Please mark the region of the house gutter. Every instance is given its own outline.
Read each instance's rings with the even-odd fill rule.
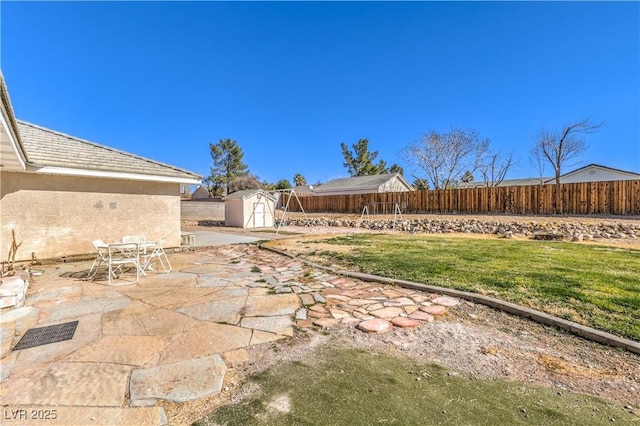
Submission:
[[[147,181],[175,183],[191,185],[192,184],[200,184],[201,180],[197,178],[177,177],[154,175],[149,175],[134,173],[113,172],[96,170],[88,170],[60,167],[39,165],[32,162],[27,163],[36,170],[31,171],[37,174],[51,174],[69,176],[76,176],[89,177]]]

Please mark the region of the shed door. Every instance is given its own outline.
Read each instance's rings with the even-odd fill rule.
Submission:
[[[254,204],[254,226],[257,227],[264,227],[265,225],[265,204],[263,203],[258,203]]]

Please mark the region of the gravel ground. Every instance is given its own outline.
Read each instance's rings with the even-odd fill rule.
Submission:
[[[368,334],[351,327],[342,325],[326,330],[301,330],[288,343],[252,348],[251,361],[242,372],[244,376],[287,361],[304,360],[320,345],[346,345],[391,353],[400,356],[406,356],[445,366],[458,373],[474,377],[511,380],[556,388],[560,392],[567,390],[599,396],[638,408],[640,404],[640,356],[585,340],[555,329],[479,305],[464,302],[454,307],[446,317],[412,330],[395,328],[388,334]]]

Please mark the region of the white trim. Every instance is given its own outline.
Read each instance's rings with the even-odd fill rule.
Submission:
[[[12,129],[7,122],[4,116],[4,114],[0,114],[0,117],[2,121],[2,125],[10,141],[12,147],[21,166],[23,170],[26,170],[26,162],[22,155],[21,151],[18,149],[18,145],[12,133]]]
[[[76,176],[121,179],[146,181],[167,182],[186,184],[200,184],[201,180],[194,178],[185,178],[142,174],[102,171],[86,170],[49,166],[44,166],[34,170],[35,173],[44,174],[54,174]]]

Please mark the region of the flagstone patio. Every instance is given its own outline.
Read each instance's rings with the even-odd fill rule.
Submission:
[[[304,266],[300,262],[248,245],[228,245],[172,254],[173,273],[148,275],[136,285],[108,286],[105,281],[87,281],[83,279],[92,262],[63,263],[47,267],[43,275],[31,281],[25,306],[0,312],[1,338],[0,396],[3,407],[3,424],[23,424],[26,414],[30,424],[51,422],[52,411],[59,424],[165,424],[167,420],[160,401],[181,403],[220,393],[227,369],[224,359],[248,359],[246,347],[280,340],[293,335],[294,327],[330,327],[339,323],[354,325],[374,318],[390,322],[399,317],[415,321],[395,321],[395,326],[410,327],[433,321],[433,315],[421,310],[431,306],[436,295],[350,280]],[[17,351],[11,350],[28,329],[67,322],[79,320],[73,339]],[[49,418],[31,419],[32,415],[44,417],[48,412]],[[458,301],[445,300],[449,305]],[[439,315],[447,309],[437,309]]]

